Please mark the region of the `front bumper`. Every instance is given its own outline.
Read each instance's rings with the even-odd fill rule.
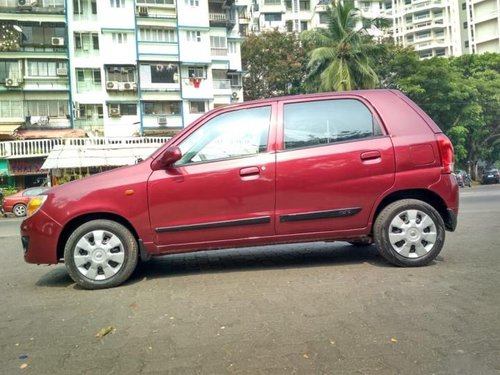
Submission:
[[[32,216],[25,219],[21,224],[20,229],[25,261],[29,263],[40,264],[55,264],[59,262],[59,258],[57,254],[57,248],[58,240],[62,230],[62,226],[42,211],[41,210]]]

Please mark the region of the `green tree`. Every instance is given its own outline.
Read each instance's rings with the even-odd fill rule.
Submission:
[[[242,62],[243,68],[247,73],[244,78],[244,99],[248,100],[300,93],[301,89],[306,73],[305,69],[307,58],[306,52],[295,34],[287,33],[281,33],[275,30],[262,33],[259,35],[249,35],[242,44]]]
[[[402,91],[424,109],[451,139],[454,145],[457,164],[464,168],[470,167],[474,179],[478,178],[478,165],[481,160],[489,164],[493,164],[500,159],[499,151],[500,144],[500,54],[466,55],[451,59],[437,58],[426,60],[419,60],[411,50],[389,45],[384,56],[378,60],[377,69],[382,87],[396,88]]]
[[[355,8],[353,0],[347,0],[343,2],[333,0],[325,16],[329,20],[327,29],[319,28],[301,33],[301,39],[306,47],[311,49],[307,66],[308,72],[306,87],[309,91],[341,91],[359,89],[375,88],[378,82],[378,78],[369,60],[376,55],[380,49],[367,34],[358,28],[362,21],[359,10]],[[370,24],[364,20],[365,25]]]
[[[413,75],[418,68],[420,61],[418,56],[412,47],[403,47],[395,44],[392,38],[389,38],[382,41],[383,47],[381,50],[382,53],[377,54],[373,59],[373,66],[376,73],[379,78],[379,88],[401,89],[398,84],[401,79],[406,78]]]
[[[500,53],[489,53],[480,55],[465,55],[452,59],[451,63],[455,70],[460,73],[465,84],[472,89],[474,94],[464,111],[463,120],[457,124],[465,138],[464,146],[467,152],[466,160],[472,167],[473,176],[478,176],[478,163],[481,159],[490,165],[500,162]]]
[[[2,22],[0,25],[0,51],[17,51],[19,48],[19,39],[20,33],[12,25]]]

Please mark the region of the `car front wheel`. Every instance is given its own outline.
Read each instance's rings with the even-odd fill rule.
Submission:
[[[376,245],[381,255],[392,264],[400,266],[423,266],[431,262],[440,252],[443,246],[445,238],[445,228],[443,220],[437,211],[430,205],[422,201],[413,199],[405,199],[393,203],[384,208],[377,218],[374,225],[374,236]]]
[[[138,245],[136,239],[126,227],[116,222],[109,220],[94,220],[85,223],[80,226],[71,234],[66,243],[64,251],[64,260],[68,273],[77,284],[86,289],[100,289],[118,286],[128,279],[136,267],[138,260]]]

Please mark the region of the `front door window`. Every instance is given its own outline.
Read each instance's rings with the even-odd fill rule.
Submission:
[[[220,160],[231,158],[250,156],[267,151],[267,147],[271,109],[271,106],[267,106],[230,112],[222,114],[210,120],[192,134],[179,145],[182,152],[183,156],[177,165]]]

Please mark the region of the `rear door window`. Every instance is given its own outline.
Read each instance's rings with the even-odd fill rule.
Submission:
[[[25,191],[22,195],[25,196],[33,196],[41,194],[44,190],[43,188],[33,188],[35,189],[30,189]]]
[[[284,149],[290,149],[326,145],[338,142],[352,141],[382,135],[381,127],[369,109],[360,101],[352,99],[334,99],[284,104]]]

